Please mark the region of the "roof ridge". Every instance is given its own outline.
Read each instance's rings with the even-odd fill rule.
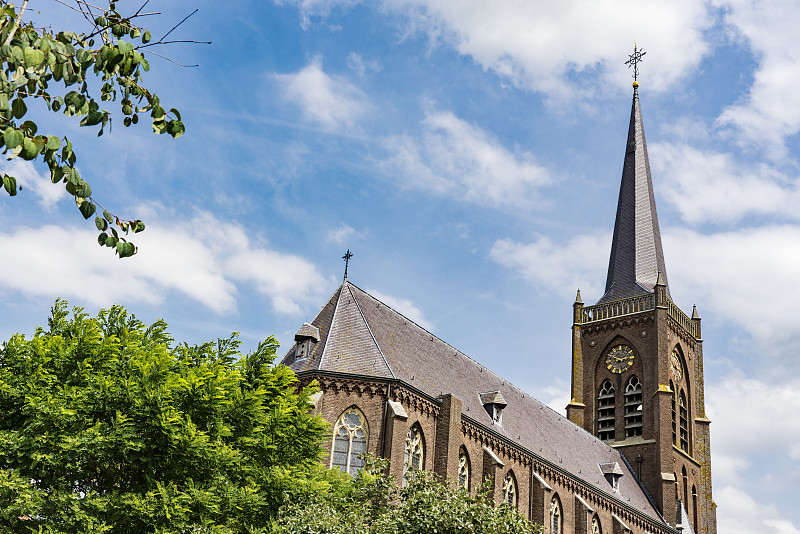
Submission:
[[[380,345],[374,335],[368,321],[364,315],[358,300],[348,286],[348,289],[358,310],[359,314],[365,325],[379,353],[383,359],[392,377],[393,378],[397,378],[381,348]],[[346,284],[350,285],[349,281],[345,280],[342,285]],[[363,292],[373,298],[372,296],[365,292]],[[357,286],[352,285],[358,289]]]
[[[325,358],[328,353],[328,349],[329,345],[328,341],[329,339],[331,327],[335,324],[336,317],[339,307],[339,303],[343,294],[341,290],[344,284],[342,284],[338,289],[338,297],[334,306],[333,314],[331,316],[330,326],[326,336],[325,343],[323,348],[323,352],[317,365],[317,369],[324,369],[323,365],[325,361]]]

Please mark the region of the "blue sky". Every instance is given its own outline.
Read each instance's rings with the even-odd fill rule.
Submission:
[[[157,37],[195,8],[200,10],[178,30],[178,38],[214,41],[212,45],[174,45],[159,52],[195,68],[182,68],[153,56],[146,81],[167,106],[180,108],[188,133],[178,141],[152,135],[147,124],[125,130],[119,124],[100,138],[61,116],[35,111],[44,131],[68,135],[78,147],[78,166],[104,207],[147,223],[136,257],[120,261],[96,244],[92,222],[84,222],[68,197],[44,176],[43,168],[16,160],[0,164],[5,172],[13,168],[25,187],[18,197],[0,201],[0,248],[4,252],[0,280],[0,338],[42,325],[56,296],[92,311],[119,302],[147,322],[163,317],[178,340],[197,343],[239,331],[247,349],[271,333],[287,344],[304,320],[310,320],[342,280],[344,250],[353,250],[348,279],[425,326],[451,344],[561,411],[568,400],[571,305],[578,287],[588,304],[600,297],[605,279],[630,108],[632,78],[624,63],[636,40],[647,53],[641,67],[640,92],[671,293],[685,312],[696,303],[703,320],[707,407],[711,418],[714,482],[720,533],[799,533],[800,519],[793,492],[800,484],[800,420],[793,415],[800,398],[795,302],[800,300],[800,146],[800,44],[795,37],[800,11],[796,2],[747,0],[607,2],[388,0],[364,3],[355,0],[243,1],[232,4],[177,0],[152,7],[164,13],[149,20]],[[81,22],[54,0],[30,0],[30,15],[40,24]]]

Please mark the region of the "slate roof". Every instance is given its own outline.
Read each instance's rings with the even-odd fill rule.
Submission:
[[[282,362],[297,372],[317,370],[363,375],[399,380],[434,398],[449,392],[463,401],[462,414],[605,493],[610,497],[634,508],[659,521],[663,521],[648,499],[620,452],[588,433],[528,394],[460,352],[425,329],[351,283],[345,280],[311,323],[320,329],[321,342],[315,344],[308,358],[293,362],[294,350],[290,348]],[[481,393],[498,392],[495,397],[506,403],[502,425],[495,424],[483,406]],[[599,465],[618,463],[623,473],[619,483],[619,492],[613,492]]]
[[[635,84],[618,204],[606,285],[605,294],[598,300],[598,304],[652,292],[660,270],[665,284],[667,279],[648,156],[639,101],[638,88]]]

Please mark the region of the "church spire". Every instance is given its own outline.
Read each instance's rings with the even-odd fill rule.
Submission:
[[[605,292],[598,303],[611,301],[652,292],[660,276],[666,286],[667,278],[653,190],[638,93],[639,81],[633,81],[633,100],[613,238]]]

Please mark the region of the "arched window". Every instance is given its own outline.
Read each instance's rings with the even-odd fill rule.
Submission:
[[[558,496],[554,496],[551,501],[550,510],[550,534],[562,534],[562,528],[563,520],[561,506]]]
[[[676,400],[676,395],[677,393],[673,382],[670,380],[671,402],[671,411],[672,433],[673,444],[677,446],[678,445],[677,432]]]
[[[598,408],[597,429],[598,437],[602,440],[615,440],[615,390],[610,380],[605,380],[602,384],[598,398]]]
[[[638,378],[634,374],[628,381],[626,386],[624,398],[625,400],[625,424],[626,438],[640,436],[642,436],[642,386]]]
[[[470,464],[468,455],[463,445],[459,450],[458,479],[458,489],[463,489],[469,491],[470,477]]]
[[[409,430],[406,438],[404,458],[403,479],[403,485],[407,485],[407,474],[409,470],[419,469],[423,469],[424,453],[424,443],[422,431],[419,424],[414,424]]]
[[[331,458],[331,468],[338,468],[342,471],[355,476],[364,464],[362,455],[366,452],[368,436],[368,428],[366,419],[362,412],[356,407],[350,407],[340,416],[334,428],[333,450]]]
[[[507,504],[513,508],[516,508],[517,500],[517,495],[516,482],[512,472],[509,471],[504,478],[502,490],[502,502]]]
[[[682,389],[680,392],[679,404],[680,426],[680,448],[690,454],[689,445],[688,418],[688,406],[685,394]]]
[[[599,518],[596,514],[592,519],[591,526],[591,534],[602,534],[602,529]]]
[[[693,484],[692,489],[692,502],[693,524],[693,530],[697,533],[699,528],[698,521],[698,496],[697,491],[695,486]]]

